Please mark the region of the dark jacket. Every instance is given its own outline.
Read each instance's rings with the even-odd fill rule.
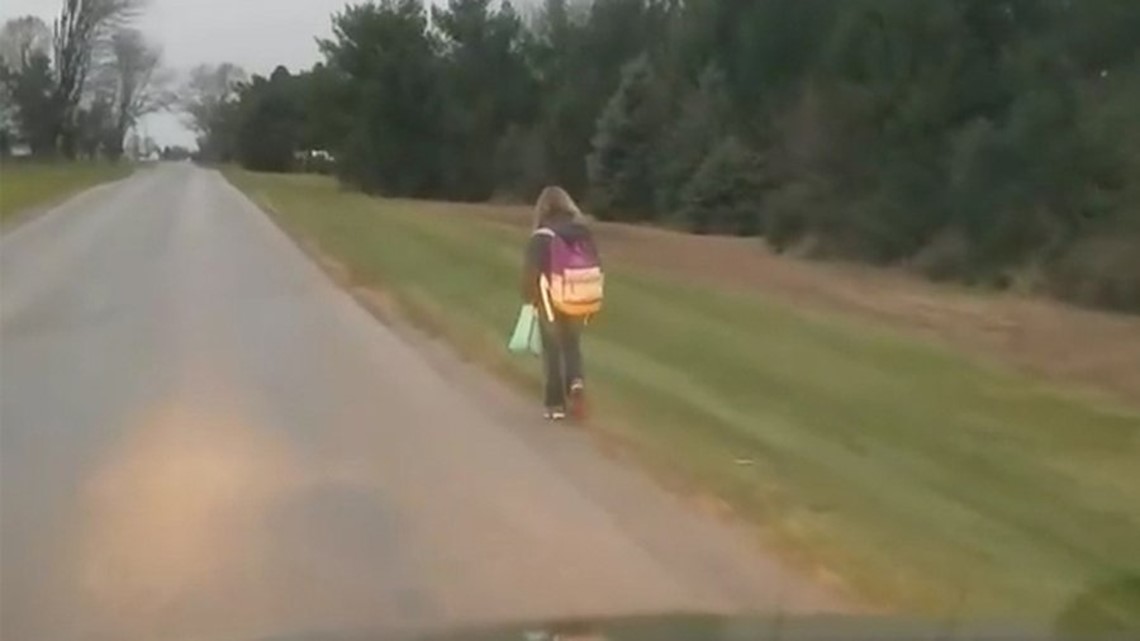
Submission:
[[[549,235],[535,233],[531,236],[526,247],[520,292],[524,301],[534,304],[539,304],[541,295],[539,281],[540,275],[550,270],[549,260],[551,239]],[[571,219],[554,220],[544,226],[567,242],[586,242],[597,256],[597,250],[592,233],[588,227]]]

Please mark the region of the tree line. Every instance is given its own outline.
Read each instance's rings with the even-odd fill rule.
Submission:
[[[35,157],[60,157],[70,159],[101,156],[116,159],[124,154],[125,143],[136,141],[129,136],[140,117],[171,105],[174,96],[167,88],[171,78],[161,65],[161,50],[131,25],[143,5],[143,0],[63,0],[59,15],[50,26],[35,15],[11,19],[0,30],[0,153],[7,157],[16,147],[25,147]]]
[[[1046,291],[1080,302],[1140,311],[1140,2],[1125,0],[551,0],[523,7],[490,0],[451,0],[443,7],[417,0],[376,0],[352,5],[332,16],[332,35],[320,41],[321,61],[310,69],[249,77],[233,65],[199,67],[192,75],[182,104],[198,132],[201,156],[270,171],[331,170],[347,185],[373,193],[454,200],[529,199],[546,182],[564,185],[602,219],[662,224],[702,233],[757,235],[778,251],[902,265],[936,278]]]

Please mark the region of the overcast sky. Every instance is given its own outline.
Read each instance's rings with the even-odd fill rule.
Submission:
[[[234,62],[252,73],[269,73],[277,64],[284,64],[293,71],[311,66],[319,57],[315,38],[329,35],[331,15],[347,4],[349,0],[150,0],[138,26],[153,40],[162,45],[167,66],[182,72],[200,63]],[[0,0],[0,21],[28,14],[40,16],[49,24],[59,11],[63,0]],[[174,114],[150,116],[145,123],[146,130],[161,144],[192,144],[193,138]]]

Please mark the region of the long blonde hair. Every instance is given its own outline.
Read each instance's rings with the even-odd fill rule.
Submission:
[[[549,224],[560,217],[581,223],[585,222],[586,218],[569,194],[562,188],[558,186],[547,186],[541,191],[534,208],[533,225],[535,229]]]

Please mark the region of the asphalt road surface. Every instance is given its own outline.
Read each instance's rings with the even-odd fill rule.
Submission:
[[[763,553],[752,538],[660,491],[640,474],[601,455],[584,435],[532,419],[533,409],[454,362],[430,355],[374,320],[331,282],[255,207],[215,172],[182,165],[142,170],[126,181],[95,189],[6,233],[0,240],[0,548],[2,641],[244,641],[312,631],[344,632],[572,616],[690,611],[832,610],[837,602]]]

